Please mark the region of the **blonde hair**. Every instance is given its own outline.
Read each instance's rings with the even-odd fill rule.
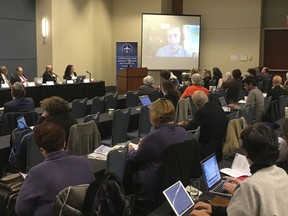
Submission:
[[[174,106],[170,100],[162,98],[159,98],[159,99],[152,103],[150,110],[150,121],[152,125],[158,126],[161,124],[171,122],[174,120],[175,113],[175,109]]]

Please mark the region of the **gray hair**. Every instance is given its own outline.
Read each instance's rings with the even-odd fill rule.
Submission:
[[[196,74],[193,74],[191,78],[192,84],[197,85],[201,85],[202,83],[202,76],[198,73],[194,73]]]
[[[143,78],[143,83],[146,85],[152,86],[154,82],[154,80],[152,76],[147,76]]]

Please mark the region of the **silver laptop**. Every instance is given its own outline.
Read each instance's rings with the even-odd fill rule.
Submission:
[[[36,85],[42,85],[43,79],[43,77],[34,77],[34,81]]]
[[[86,77],[85,75],[79,75],[78,77],[77,75],[76,82],[78,83],[82,83]]]
[[[217,155],[213,154],[201,161],[202,172],[203,171],[204,180],[206,184],[207,188],[210,193],[231,197],[232,195],[223,189],[223,185],[225,181],[221,177],[220,171],[219,170],[217,161],[216,156]]]
[[[139,98],[143,106],[150,106],[152,103],[148,95],[142,95],[144,96],[139,96]]]
[[[231,108],[227,106],[227,103],[224,97],[219,97],[219,101],[221,106],[224,111],[225,112],[229,112],[227,113],[231,112]]]
[[[188,194],[183,185],[183,184],[179,181],[177,182],[165,190],[163,192],[164,195],[174,211],[177,216],[181,216],[182,215],[189,209],[194,205],[194,203],[190,196]]]

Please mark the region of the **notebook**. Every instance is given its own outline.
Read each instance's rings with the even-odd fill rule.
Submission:
[[[202,172],[203,171],[204,180],[206,184],[207,188],[210,193],[231,197],[232,195],[223,189],[223,185],[225,181],[221,177],[220,171],[219,170],[217,161],[216,156],[217,155],[213,154],[201,161]]]
[[[139,98],[143,106],[150,106],[152,103],[148,95],[142,95],[144,96],[139,96]]]
[[[81,76],[77,76],[76,81],[78,83],[79,83],[83,82],[86,77],[85,75],[79,75]]]
[[[183,185],[179,180],[178,182],[177,182],[165,190],[163,192],[164,195],[174,211],[177,216],[181,216],[182,215],[189,209],[194,205],[194,203],[190,196],[188,194]]]
[[[22,115],[18,117],[17,120],[17,128],[23,128],[27,127],[27,124],[25,119],[23,115]]]

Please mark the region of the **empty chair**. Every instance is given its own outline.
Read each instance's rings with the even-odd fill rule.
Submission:
[[[95,121],[90,121],[86,123],[79,123],[72,126],[70,130],[68,142],[67,147],[71,152],[71,154],[78,155],[86,155],[92,152],[98,147],[100,146],[101,142],[101,137],[97,127]]]
[[[153,102],[157,100],[157,99],[162,97],[163,93],[162,95],[162,91],[157,89],[158,90],[156,90],[152,92],[148,95],[151,101]]]
[[[37,121],[39,117],[39,114],[35,111],[31,111],[33,112],[11,112],[5,113],[2,120],[1,135],[6,135],[11,133],[17,126],[17,118],[22,115],[25,117],[26,122],[28,126],[34,126]]]
[[[138,106],[139,104],[139,91],[131,92],[133,91],[128,91],[126,94],[126,108],[131,107]]]
[[[71,112],[74,116],[76,118],[83,118],[85,116],[86,112],[87,102],[87,98],[83,98],[85,99],[76,99],[72,101],[72,107]]]
[[[150,122],[149,107],[147,106],[143,106],[142,108],[141,106],[139,121],[139,125],[138,129],[131,131],[127,133],[127,139],[132,139],[137,137],[141,137],[141,136],[149,133],[151,129],[151,125],[152,126]]]
[[[98,112],[98,113],[85,116],[84,119],[84,123],[88,122],[93,120],[93,122],[94,120],[98,129],[99,126],[100,112]]]
[[[108,112],[108,109],[116,109],[117,104],[117,100],[118,96],[117,94],[112,95],[114,94],[108,94],[110,95],[106,95],[105,98],[105,112]]]
[[[187,131],[188,135],[188,140],[190,140],[194,139],[198,142],[200,134],[200,125],[197,129],[193,130],[189,130]]]
[[[288,104],[288,96],[286,95],[283,95],[279,96],[279,107],[281,116],[282,118],[285,114],[285,108]]]
[[[269,97],[264,97],[264,113],[266,113],[268,109],[269,105],[270,107],[271,100],[271,96]]]
[[[32,133],[28,136],[27,149],[27,157],[26,168],[26,172],[28,172],[33,166],[37,165],[43,161],[44,161],[44,157],[39,150],[39,148],[36,143],[34,137],[34,133]]]
[[[99,112],[102,113],[106,112],[105,111],[105,97],[95,97],[92,99],[91,114],[95,114]]]
[[[254,114],[254,104],[249,104],[251,105],[246,105],[245,108],[244,107],[241,111],[241,116],[244,117],[248,125],[251,125],[253,120]]]
[[[118,143],[125,142],[126,140],[127,133],[129,122],[131,110],[131,108],[126,108],[128,109],[118,110],[114,111],[113,115],[112,128],[111,138],[106,139],[102,140],[102,144],[109,146],[113,146]]]
[[[126,165],[128,149],[128,145],[125,145],[125,146],[121,151],[115,150],[110,151],[107,156],[107,159],[105,173],[109,173],[112,172],[116,174],[121,180],[122,181],[123,179]]]

